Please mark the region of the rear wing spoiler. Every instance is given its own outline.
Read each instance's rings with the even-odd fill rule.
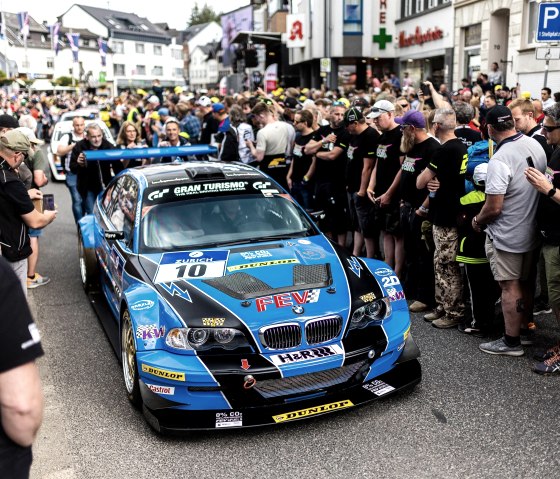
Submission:
[[[216,147],[207,145],[193,145],[189,146],[168,147],[156,148],[140,148],[120,149],[96,150],[84,151],[87,160],[103,160],[107,161],[141,159],[168,157],[182,157],[200,155],[215,155],[219,152]]]

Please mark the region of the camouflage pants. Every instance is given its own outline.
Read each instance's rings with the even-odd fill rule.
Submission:
[[[457,228],[453,227],[442,227],[433,225],[433,236],[436,250],[434,256],[435,290],[435,299],[437,304],[442,307],[449,319],[463,319],[465,309],[465,305],[463,299],[463,283],[462,276],[459,264],[455,260],[456,254],[458,250],[459,240]]]

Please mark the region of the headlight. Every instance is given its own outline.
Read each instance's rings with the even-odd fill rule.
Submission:
[[[389,298],[383,298],[369,303],[355,310],[351,318],[350,329],[357,328],[362,328],[371,323],[374,322],[380,323],[391,314],[391,304]]]
[[[170,347],[176,349],[201,351],[213,348],[221,348],[231,350],[236,348],[249,346],[248,342],[244,335],[241,331],[231,328],[174,328],[169,331],[166,337],[166,344]]]

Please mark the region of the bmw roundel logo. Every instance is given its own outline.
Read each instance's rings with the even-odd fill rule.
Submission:
[[[304,308],[300,305],[295,305],[292,307],[292,311],[296,314],[302,314],[304,312]]]
[[[204,255],[202,251],[195,251],[190,253],[189,252],[189,257],[194,258],[198,258]]]

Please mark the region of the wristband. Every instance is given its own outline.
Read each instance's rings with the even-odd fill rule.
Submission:
[[[303,180],[305,183],[309,182],[309,180],[308,176],[305,175],[303,178]]]
[[[551,198],[556,194],[557,189],[554,187],[552,187],[552,188],[547,194],[548,197]]]
[[[419,210],[425,213],[428,213],[429,212],[429,208],[427,208],[422,205],[419,208]]]

